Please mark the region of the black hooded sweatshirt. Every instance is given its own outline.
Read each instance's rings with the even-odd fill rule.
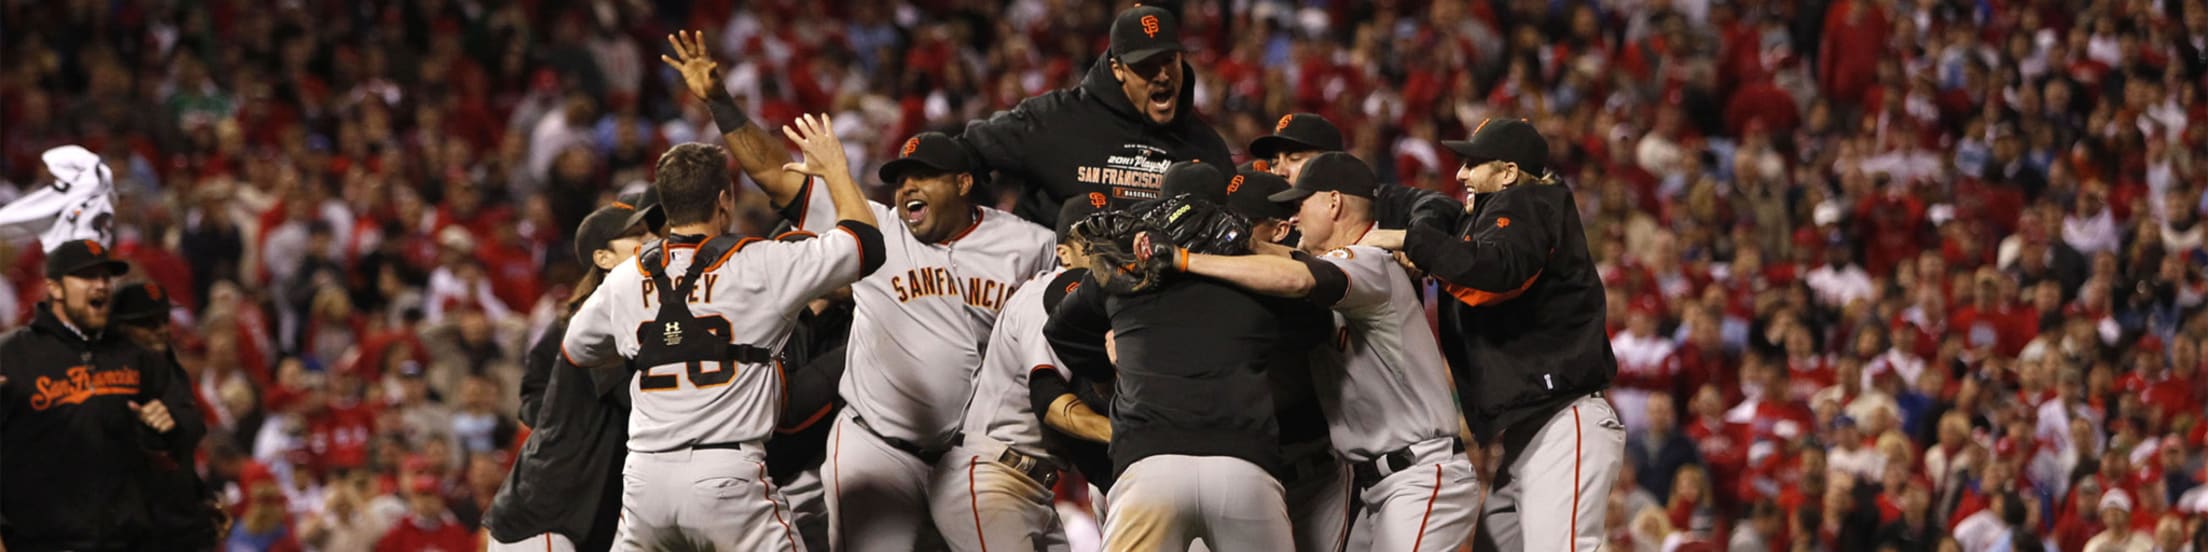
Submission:
[[[1192,69],[1184,62],[1176,118],[1166,125],[1154,124],[1129,101],[1111,70],[1109,57],[1099,57],[1078,87],[1056,90],[1023,101],[1013,109],[970,123],[959,139],[986,168],[996,170],[999,181],[1022,189],[1015,215],[1051,227],[1065,198],[1100,193],[1112,208],[1123,208],[1137,201],[1156,198],[1166,166],[1178,161],[1201,161],[1231,168],[1232,154],[1222,136],[1193,111]]]
[[[104,332],[87,339],[53,315],[49,303],[40,303],[33,324],[0,335],[0,371],[9,381],[0,387],[0,536],[11,550],[111,550],[144,546],[154,535],[149,509],[149,453],[166,452],[173,458],[188,459],[205,430],[204,420],[185,405],[170,405],[175,428],[159,434],[142,422],[128,403],[143,404],[166,397],[178,372],[168,357],[137,346],[116,332]]]

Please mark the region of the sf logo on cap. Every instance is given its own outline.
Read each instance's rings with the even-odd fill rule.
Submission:
[[[1275,134],[1284,131],[1289,125],[1295,116],[1291,115],[1284,115],[1277,123],[1275,129]]]
[[[90,254],[96,256],[104,255],[103,247],[96,241],[92,240],[82,240]]]
[[[1088,194],[1088,199],[1091,206],[1097,208],[1104,208],[1107,204],[1107,198],[1103,193],[1097,192],[1092,192]]]
[[[1140,22],[1144,31],[1148,37],[1155,38],[1160,29],[1160,24],[1158,18],[1154,15],[1146,15],[1141,18]]]
[[[163,297],[163,292],[161,288],[158,284],[148,283],[145,288],[150,298],[155,301],[160,301]]]
[[[919,143],[919,137],[914,137],[909,139],[902,147],[900,151],[900,157],[908,157],[915,152]]]
[[[666,346],[677,346],[681,344],[683,337],[683,332],[679,322],[667,322],[664,326],[663,339]]]
[[[1237,174],[1231,179],[1227,188],[1227,192],[1230,194],[1236,193],[1244,182],[1245,176]]]

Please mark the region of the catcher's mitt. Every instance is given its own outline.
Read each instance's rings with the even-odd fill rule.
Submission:
[[[1187,252],[1232,255],[1246,254],[1249,248],[1250,224],[1246,219],[1212,203],[1183,195],[1137,205],[1127,210],[1096,213],[1074,224],[1071,239],[1088,254],[1090,272],[1105,291],[1117,294],[1143,293],[1161,285],[1177,260]],[[1148,239],[1137,240],[1144,233],[1151,235]]]

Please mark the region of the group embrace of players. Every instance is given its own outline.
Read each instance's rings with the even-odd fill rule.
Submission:
[[[493,549],[915,550],[1062,550],[1067,545],[1052,501],[1060,474],[1077,471],[1092,484],[1108,550],[1398,550],[1590,550],[1601,540],[1603,502],[1623,447],[1623,431],[1601,394],[1615,369],[1601,331],[1602,295],[1566,187],[1548,185],[1545,141],[1524,121],[1492,121],[1449,147],[1466,158],[1458,177],[1476,197],[1475,208],[1436,193],[1382,184],[1322,117],[1293,113],[1249,147],[1257,161],[1235,168],[1223,139],[1195,115],[1174,13],[1140,5],[1116,16],[1108,49],[1079,86],[1035,97],[951,136],[928,132],[908,139],[878,176],[896,190],[891,206],[866,200],[826,116],[805,116],[775,135],[751,123],[724,88],[700,34],[678,33],[665,60],[713,111],[724,145],[678,144],[659,159],[650,192],[600,208],[577,231],[577,256],[591,268],[566,319],[532,350],[525,417],[537,428],[485,520]],[[792,230],[769,239],[725,235],[737,211],[729,158],[766,193]],[[1485,499],[1467,449],[1501,442],[1500,466]],[[977,182],[1021,191],[1015,214],[974,202]],[[1439,340],[1422,303],[1430,276],[1446,294]],[[784,138],[804,154],[793,163]]]

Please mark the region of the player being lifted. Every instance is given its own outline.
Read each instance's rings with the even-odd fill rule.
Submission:
[[[623,358],[640,370],[631,377],[632,410],[616,547],[623,550],[652,549],[803,550],[789,524],[786,501],[767,478],[763,445],[775,429],[783,391],[781,365],[770,355],[790,337],[797,310],[816,297],[874,272],[884,258],[875,219],[848,170],[841,144],[830,134],[827,118],[806,118],[784,131],[806,151],[807,163],[785,169],[821,178],[821,194],[832,197],[835,230],[815,239],[796,242],[741,240],[723,233],[734,217],[734,193],[720,146],[692,143],[675,146],[659,159],[654,176],[668,225],[666,239],[647,245],[631,263],[616,268],[573,317],[561,351],[574,365],[601,370],[621,370]]]
[[[911,550],[920,533],[929,530],[929,488],[939,459],[953,444],[983,350],[1001,307],[1020,283],[1054,263],[1052,231],[968,200],[979,166],[955,140],[936,132],[908,138],[895,159],[879,169],[882,182],[896,186],[896,207],[870,203],[873,213],[904,222],[884,228],[884,269],[854,285],[855,317],[847,350],[848,367],[839,392],[848,405],[835,421],[825,470],[831,546],[838,550]],[[687,32],[670,37],[676,56],[662,58],[679,70],[691,92],[706,100],[740,165],[799,230],[819,232],[829,226],[831,205],[820,181],[787,169],[788,152],[749,121],[715,77],[715,66],[699,33]]]
[[[1304,235],[1297,259],[1279,255],[1224,256],[1193,254],[1162,244],[1159,259],[1174,259],[1190,273],[1224,280],[1260,293],[1303,298],[1333,310],[1338,332],[1312,369],[1337,453],[1352,464],[1362,518],[1355,532],[1370,536],[1373,550],[1456,550],[1471,535],[1478,499],[1474,470],[1457,435],[1457,413],[1449,393],[1447,368],[1418,298],[1420,291],[1386,250],[1354,244],[1376,225],[1372,213],[1377,182],[1370,168],[1346,152],[1324,152],[1303,163],[1292,188],[1269,197],[1273,201],[1299,205],[1293,222]]]

